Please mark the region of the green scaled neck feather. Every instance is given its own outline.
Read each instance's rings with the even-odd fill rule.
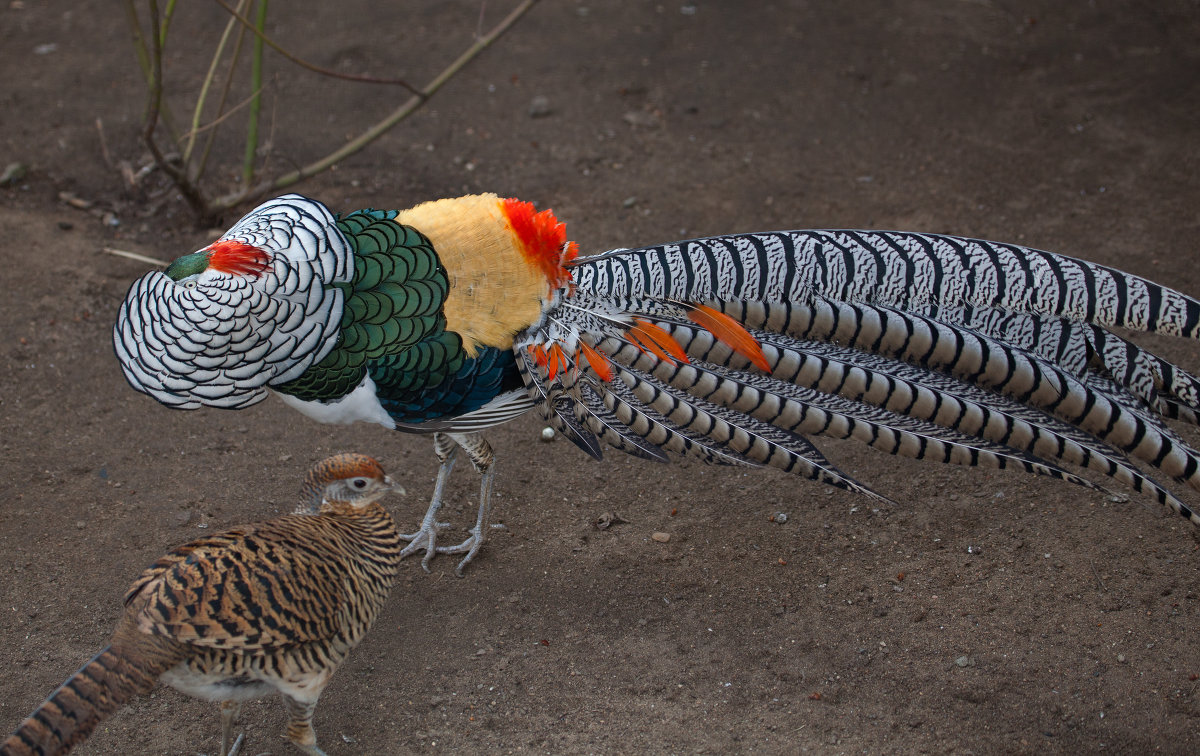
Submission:
[[[412,228],[395,222],[396,211],[359,210],[337,220],[337,225],[354,251],[354,276],[350,283],[332,284],[344,291],[344,305],[339,337],[334,349],[320,361],[295,380],[271,388],[307,401],[329,401],[345,396],[357,387],[368,370],[368,361],[376,365],[429,365],[428,352],[437,352],[439,369],[407,374],[414,388],[436,384],[460,368],[465,358],[458,335],[446,331],[441,309],[449,289],[447,275],[428,239]]]

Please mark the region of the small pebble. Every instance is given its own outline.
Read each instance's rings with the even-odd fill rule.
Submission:
[[[93,202],[83,199],[70,192],[63,191],[58,193],[59,200],[76,209],[83,210],[88,210],[93,206]]]
[[[537,95],[531,99],[528,113],[531,118],[540,118],[548,116],[553,112],[548,98],[542,95]]]
[[[651,536],[652,540],[662,543],[667,543],[670,539],[670,534],[663,532],[654,532]]]
[[[5,186],[16,183],[23,179],[27,172],[28,166],[21,162],[13,162],[8,164],[0,175],[0,186]]]
[[[785,512],[778,512],[773,515],[772,520],[777,523],[782,524],[787,522],[788,518],[788,514]]]
[[[623,120],[632,126],[650,128],[658,125],[658,120],[654,114],[644,111],[628,111],[623,116]]]
[[[553,428],[549,427],[544,427],[541,432],[540,437],[543,442],[551,442],[554,438],[555,432]]]

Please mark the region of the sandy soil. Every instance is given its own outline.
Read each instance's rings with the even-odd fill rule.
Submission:
[[[1062,483],[898,460],[850,445],[824,445],[845,468],[901,503],[891,508],[771,472],[646,463],[614,455],[597,465],[564,441],[545,444],[535,417],[490,434],[501,455],[495,514],[505,525],[462,580],[443,557],[428,575],[410,561],[380,622],[333,682],[316,714],[321,743],[329,753],[799,753],[1200,752],[1199,540],[1188,524],[1135,497],[1126,503]],[[868,227],[951,232],[1024,243],[1133,270],[1200,295],[1196,240],[1200,235],[1200,6],[1193,0],[1068,3],[1034,0],[875,2],[569,2],[544,2],[417,114],[369,150],[300,188],[337,209],[407,206],[426,199],[484,189],[552,205],[586,252],[713,233],[788,227]],[[172,412],[126,387],[108,337],[117,301],[145,266],[101,253],[108,245],[170,259],[214,238],[155,175],[132,189],[115,164],[143,165],[141,82],[118,3],[22,1],[0,8],[0,163],[27,162],[27,177],[0,190],[0,377],[0,723],[11,728],[108,638],[126,585],[171,544],[289,510],[304,468],[335,449],[373,453],[411,492],[391,505],[403,524],[417,523],[435,472],[429,440],[368,427],[319,427],[272,400],[242,412]],[[327,67],[424,81],[466,47],[479,24],[479,2],[335,3],[272,3],[271,34],[297,54]],[[281,170],[323,154],[396,105],[397,91],[321,79],[269,56],[270,169]],[[80,753],[216,753],[220,741],[216,708],[162,688],[107,721]],[[181,3],[168,71],[177,80],[177,110],[194,94],[223,15],[213,3]],[[284,752],[282,707],[271,700],[246,709],[247,753]],[[470,524],[478,483],[465,471],[453,479],[453,522]],[[215,152],[213,188],[228,188],[240,149],[230,141]],[[1197,370],[1196,344],[1161,341],[1161,352]],[[62,191],[95,203],[97,214],[61,202]],[[594,522],[611,512],[627,521],[602,531]],[[485,26],[512,4],[487,3]]]

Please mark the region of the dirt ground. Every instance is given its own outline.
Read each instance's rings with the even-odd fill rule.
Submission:
[[[1200,538],[1186,522],[1135,496],[1126,503],[1063,483],[899,460],[845,443],[823,446],[846,470],[900,502],[892,508],[773,472],[609,458],[596,464],[563,440],[543,444],[536,417],[491,432],[498,453],[497,532],[462,580],[443,556],[428,575],[409,560],[381,620],[332,683],[315,715],[322,746],[332,755],[422,753],[1200,753]],[[493,191],[551,205],[586,252],[708,234],[792,227],[865,227],[948,232],[1018,242],[1132,270],[1200,295],[1200,4],[1193,0],[1062,2],[1055,0],[624,2],[544,1],[413,117],[368,150],[298,188],[335,208],[398,207],[470,191]],[[0,12],[0,163],[28,163],[26,177],[0,189],[0,450],[0,727],[11,728],[108,639],[126,585],[165,549],[220,528],[288,512],[307,465],[335,450],[370,452],[410,491],[389,504],[405,528],[419,522],[436,469],[430,440],[366,426],[321,427],[272,400],[240,412],[168,410],[126,386],[110,348],[110,329],[119,298],[147,266],[102,253],[109,246],[169,259],[207,244],[220,230],[198,226],[157,175],[131,188],[116,166],[147,161],[138,137],[144,94],[119,3],[6,1]],[[480,27],[480,0],[383,2],[273,2],[269,33],[301,57],[333,69],[425,81],[455,57]],[[395,107],[397,90],[322,79],[269,54],[266,107],[273,172],[325,153]],[[214,753],[220,748],[217,708],[162,688],[109,719],[79,753]],[[168,61],[180,114],[199,82],[223,13],[214,3],[181,3]],[[245,709],[246,753],[285,753],[283,708],[271,700]],[[458,472],[448,513],[457,527],[471,523],[477,478]],[[230,188],[241,148],[228,140],[213,155],[213,188]],[[1162,354],[1200,370],[1196,344],[1155,340]],[[513,5],[486,3],[485,29]],[[63,191],[94,204],[95,213],[62,202]],[[627,521],[602,531],[594,523],[610,512]]]

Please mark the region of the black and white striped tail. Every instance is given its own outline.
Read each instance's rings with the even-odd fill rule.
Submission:
[[[1058,466],[1065,463],[1096,471],[1160,501],[1200,525],[1200,518],[1182,500],[1138,470],[1134,458],[1189,486],[1200,490],[1200,455],[1166,425],[1166,418],[1195,423],[1200,415],[1200,379],[1107,329],[1118,327],[1200,338],[1200,300],[1111,268],[1018,246],[945,236],[887,232],[803,231],[730,236],[606,253],[574,264],[574,292],[549,314],[549,322],[570,328],[613,363],[613,380],[604,381],[584,363],[553,377],[526,355],[521,368],[532,394],[540,398],[554,426],[597,457],[603,442],[638,456],[666,460],[668,452],[695,455],[708,461],[772,466],[866,494],[869,489],[840,472],[808,441],[807,436],[855,438],[888,453],[949,463],[1020,469],[1094,487],[1089,481]],[[712,305],[741,323],[762,346],[768,374],[686,317],[692,303]],[[687,352],[688,362],[663,359],[647,352],[624,332],[637,316],[665,329]]]

